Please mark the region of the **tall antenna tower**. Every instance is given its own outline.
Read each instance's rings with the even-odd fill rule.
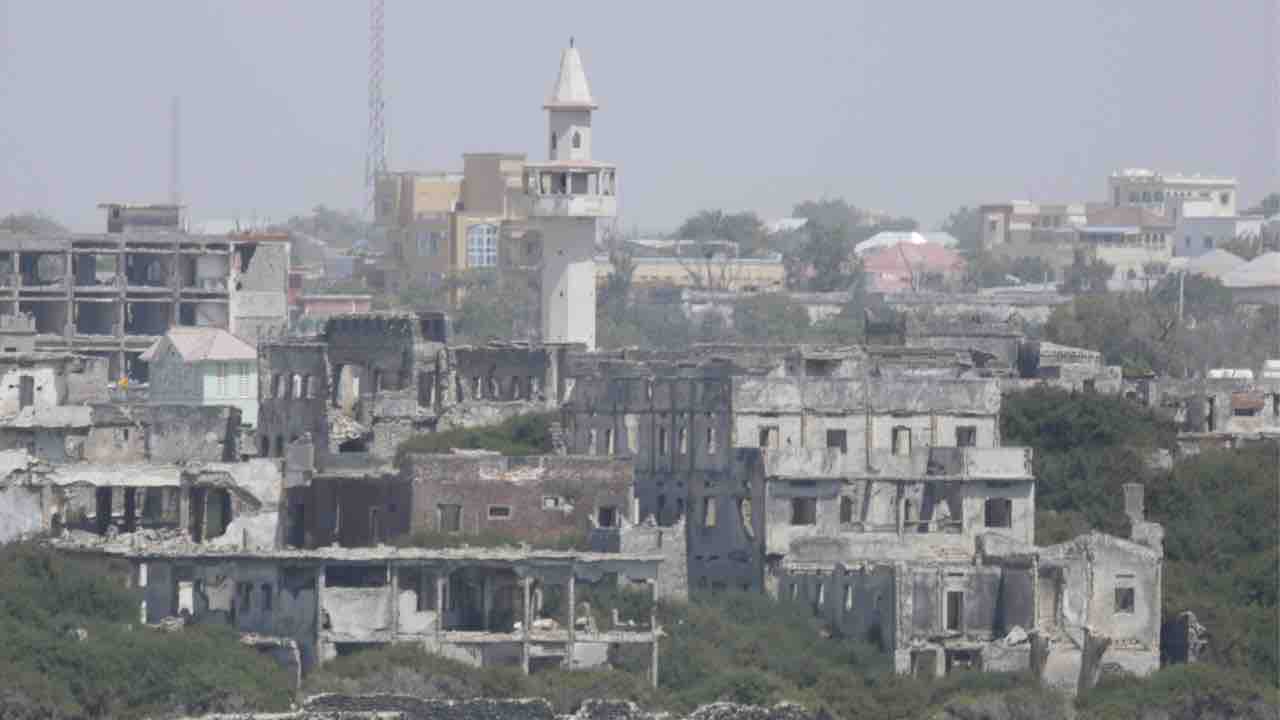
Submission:
[[[173,96],[171,103],[171,113],[169,194],[169,200],[172,205],[181,205],[180,142],[180,100],[178,96]]]
[[[386,135],[383,116],[384,105],[382,86],[384,59],[384,0],[370,0],[369,72],[368,87],[368,109],[369,119],[365,166],[365,210],[368,220],[372,221],[375,217],[374,206],[377,178],[386,171]]]

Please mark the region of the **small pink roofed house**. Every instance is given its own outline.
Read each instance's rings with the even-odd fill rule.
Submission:
[[[961,280],[965,266],[963,258],[956,252],[937,243],[927,242],[923,243],[901,243],[872,250],[862,256],[863,272],[867,282],[867,290],[874,292],[889,292],[944,289],[956,285]]]

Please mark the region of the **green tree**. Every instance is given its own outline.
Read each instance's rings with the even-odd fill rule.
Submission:
[[[24,233],[41,234],[63,233],[68,232],[67,228],[49,216],[38,212],[25,212],[21,213],[10,214],[0,219],[0,231],[20,232]]]
[[[1101,293],[1107,291],[1107,281],[1114,276],[1114,266],[1095,257],[1091,257],[1083,251],[1077,251],[1074,255],[1072,266],[1067,269],[1064,280],[1067,291],[1073,294],[1088,293]]]
[[[753,254],[763,246],[764,236],[764,226],[754,212],[727,213],[718,210],[703,210],[686,219],[675,233],[677,238],[687,240],[719,240],[732,242],[738,246],[740,255],[745,256]]]
[[[796,282],[809,291],[818,292],[844,291],[861,282],[863,278],[860,261],[852,254],[849,239],[849,231],[847,225],[825,226],[810,220],[806,226],[808,240],[793,257],[793,263],[798,269],[791,270]]]
[[[755,343],[798,343],[808,334],[810,323],[807,311],[803,306],[790,300],[786,295],[766,293],[739,300],[734,306],[733,317],[734,330],[741,339]]]
[[[964,252],[977,252],[981,250],[982,218],[977,208],[963,206],[949,214],[940,229],[956,237],[958,249]]]

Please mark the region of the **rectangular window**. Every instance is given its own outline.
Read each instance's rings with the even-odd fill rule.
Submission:
[[[852,498],[846,496],[840,498],[840,522],[843,524],[849,524],[853,522],[854,512],[854,506]]]
[[[816,516],[817,502],[816,498],[793,498],[791,502],[792,506],[791,519],[791,525],[816,525]]]
[[[900,456],[907,456],[911,454],[911,432],[910,428],[899,426],[892,429],[892,454]]]
[[[957,447],[975,447],[977,443],[977,430],[976,426],[961,426],[956,428],[956,443]]]
[[[945,626],[947,631],[959,631],[962,627],[962,621],[964,601],[964,595],[962,591],[948,591],[946,594],[946,622]]]
[[[841,430],[826,430],[826,445],[828,449],[839,449],[841,454],[847,454],[847,430],[839,429]]]
[[[667,440],[667,432],[666,428],[658,428],[658,454],[665,457],[668,453]]]
[[[851,584],[847,583],[844,586],[844,611],[850,611],[853,607],[853,589]]]
[[[542,501],[542,505],[543,509],[556,509],[560,507],[562,502],[561,498],[558,496],[543,496]]]
[[[264,611],[269,612],[272,610],[273,604],[273,590],[272,585],[268,583],[261,584],[261,589],[263,597],[263,607]]]
[[[611,455],[615,454],[614,434],[611,428],[604,429],[604,449],[606,454]]]
[[[461,506],[454,504],[441,504],[437,506],[438,514],[438,526],[440,531],[445,532],[461,532]]]
[[[1210,236],[1205,236],[1203,240],[1203,249],[1213,249],[1213,238]]]
[[[593,428],[588,430],[587,443],[588,449],[588,453],[592,455],[598,455],[599,453],[597,430]]]
[[[618,523],[617,514],[617,508],[614,506],[603,506],[598,509],[597,514],[597,525],[603,528],[616,527]]]
[[[759,447],[764,448],[777,448],[779,441],[779,427],[774,425],[760,427],[758,434]]]
[[[504,520],[511,517],[512,510],[510,506],[493,505],[488,507],[488,515],[489,519],[499,519]]]
[[[243,397],[248,397],[250,393],[250,379],[251,365],[248,363],[241,363],[238,370],[239,394]]]
[[[227,363],[223,362],[216,363],[217,381],[217,391],[220,396],[226,396],[227,378]]]
[[[712,427],[708,427],[706,433],[706,446],[708,455],[712,455],[717,452],[716,433],[716,428]]]
[[[717,509],[716,498],[712,497],[708,497],[703,500],[702,524],[704,528],[714,528],[717,524]]]
[[[1011,500],[1007,498],[992,498],[985,501],[984,505],[985,527],[992,528],[1011,528]]]
[[[681,455],[688,455],[688,432],[687,428],[682,427],[678,429],[678,450]]]
[[[1135,589],[1132,587],[1117,587],[1115,590],[1115,614],[1133,614],[1135,606]]]
[[[238,586],[240,598],[240,612],[249,612],[252,608],[252,599],[253,587],[252,583],[244,582],[240,582]]]
[[[815,604],[817,608],[822,608],[825,604],[825,582],[821,582],[817,587],[817,595]]]

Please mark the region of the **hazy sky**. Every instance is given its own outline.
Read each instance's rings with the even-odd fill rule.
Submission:
[[[574,34],[597,100],[595,155],[619,163],[621,212],[625,226],[664,230],[698,208],[752,209],[767,217],[785,216],[795,201],[827,195],[935,224],[958,205],[1011,199],[1086,200],[1105,198],[1105,175],[1119,166],[1236,175],[1247,203],[1279,188],[1275,94],[1267,89],[1263,41],[1264,0],[1190,0],[1030,2],[680,2],[506,3],[387,1],[385,82],[392,169],[460,169],[463,151],[522,151],[537,159],[545,155],[543,101],[554,82],[560,50]],[[360,206],[366,126],[368,7],[363,1],[78,2],[0,0],[0,214],[36,208],[82,230],[100,230],[99,200],[160,201],[167,199],[170,98],[182,96],[182,193],[194,219],[260,216],[281,219],[321,203],[350,209]]]

